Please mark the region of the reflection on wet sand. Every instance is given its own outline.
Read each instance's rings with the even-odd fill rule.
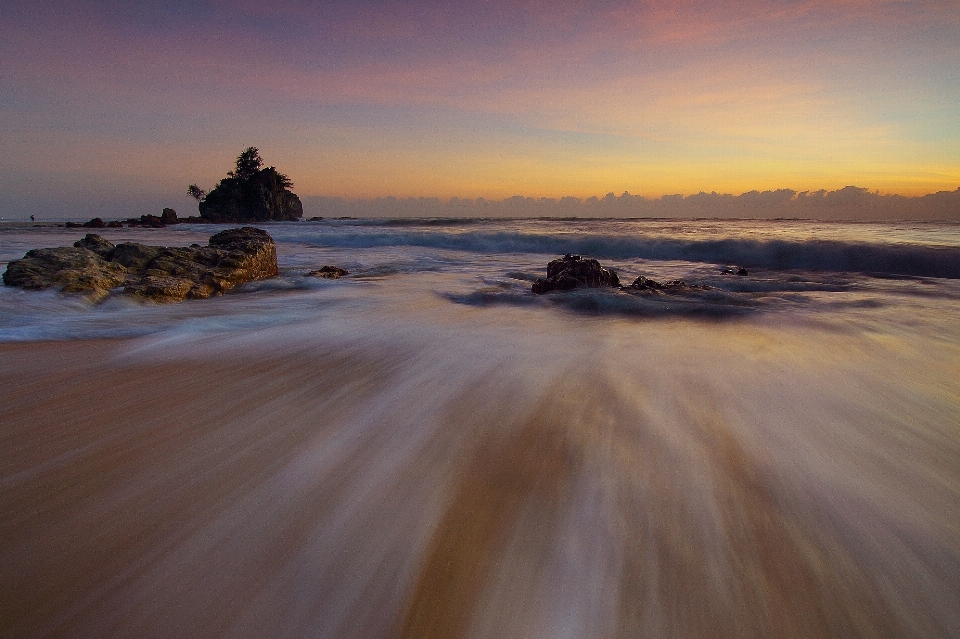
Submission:
[[[946,421],[958,398],[909,395],[886,413],[867,374],[856,382],[867,390],[823,396],[823,386],[777,386],[775,357],[752,365],[770,394],[739,404],[723,393],[724,354],[711,364],[696,347],[685,351],[664,341],[643,351],[655,367],[626,350],[605,358],[558,357],[532,372],[506,355],[462,366],[462,360],[319,344],[275,355],[224,349],[214,357],[167,349],[160,358],[117,340],[0,346],[3,422],[0,468],[0,636],[7,637],[853,637],[956,637],[960,572],[958,435]],[[800,357],[785,380],[805,379]],[[740,345],[744,360],[760,355]]]

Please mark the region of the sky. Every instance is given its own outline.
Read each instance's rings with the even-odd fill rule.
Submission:
[[[190,182],[211,189],[246,146],[257,146],[266,163],[289,175],[304,202],[385,198],[584,198],[626,193],[652,198],[673,194],[838,190],[851,184],[874,193],[914,196],[960,188],[960,3],[955,0],[640,1],[422,2],[364,1],[108,2],[0,1],[0,216],[120,217],[156,213],[165,205],[193,215],[197,205],[184,194]]]

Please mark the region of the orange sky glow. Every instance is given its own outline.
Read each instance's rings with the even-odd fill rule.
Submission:
[[[184,185],[195,182],[210,189],[245,146],[257,146],[265,160],[290,176],[300,197],[374,198],[395,197],[478,198],[593,196],[626,192],[652,197],[676,193],[838,189],[848,185],[911,197],[960,187],[960,9],[954,1],[822,1],[558,2],[483,3],[417,2],[296,3],[136,3],[82,2],[4,8],[0,29],[0,145],[0,215],[8,219],[43,213],[101,210],[121,216],[168,204],[189,211]]]

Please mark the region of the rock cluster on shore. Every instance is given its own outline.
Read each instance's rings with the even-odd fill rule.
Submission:
[[[65,227],[70,228],[91,228],[95,229],[110,228],[121,228],[125,225],[131,227],[163,228],[169,225],[174,225],[182,223],[210,223],[210,220],[195,216],[184,218],[179,218],[175,210],[171,208],[164,208],[160,216],[149,214],[142,215],[138,218],[131,218],[121,221],[117,220],[106,222],[101,217],[96,217],[84,223],[66,222]]]
[[[112,289],[123,286],[123,294],[157,302],[174,302],[186,299],[202,299],[222,294],[240,283],[277,276],[278,269],[275,243],[268,233],[258,228],[245,227],[223,231],[212,236],[207,246],[173,247],[150,246],[137,243],[113,244],[99,235],[89,234],[70,247],[35,249],[27,252],[23,259],[11,261],[3,275],[3,284],[30,289],[57,288],[64,292],[85,294],[98,301],[107,297]]]
[[[710,287],[688,284],[681,280],[661,282],[640,275],[628,286],[622,286],[617,273],[600,265],[599,260],[568,254],[547,264],[547,278],[537,278],[532,287],[532,293],[541,294],[557,290],[561,291],[584,287],[590,288],[615,287],[624,292],[649,294],[664,293],[681,293]]]
[[[578,255],[567,254],[563,257],[549,262],[547,269],[547,277],[537,279],[532,286],[532,293],[541,294],[555,290],[569,290],[579,287],[619,287],[620,283],[618,275],[613,271],[602,267],[596,259],[589,258],[585,259]]]

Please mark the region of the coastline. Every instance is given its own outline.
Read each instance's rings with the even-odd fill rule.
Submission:
[[[529,289],[554,241],[597,243],[566,228],[531,242],[523,224],[499,225],[468,236],[338,225],[276,225],[281,275],[217,298],[163,306],[115,301],[96,306],[64,296],[3,288],[0,297],[5,343],[0,343],[0,401],[5,408],[0,453],[0,635],[12,637],[387,637],[548,636],[771,636],[950,637],[960,618],[950,597],[960,583],[960,439],[954,425],[960,406],[960,342],[953,319],[960,304],[960,279],[827,271],[751,270],[750,277],[727,277],[712,260],[637,258],[633,247],[611,263],[622,274],[649,273],[657,279],[700,277],[730,289],[718,301],[752,304],[743,315],[701,320],[665,296],[640,298],[635,312],[611,305],[627,296],[586,289],[567,296],[534,296]],[[352,275],[335,281],[306,277],[311,268],[346,259]],[[757,226],[774,248],[789,233],[815,245],[808,228]],[[137,230],[140,240],[190,242],[192,231]],[[942,236],[901,227],[895,239],[930,247]],[[659,235],[689,245],[684,229],[667,224]],[[695,241],[728,230],[721,225],[698,230]],[[617,247],[613,230],[601,246]]]

